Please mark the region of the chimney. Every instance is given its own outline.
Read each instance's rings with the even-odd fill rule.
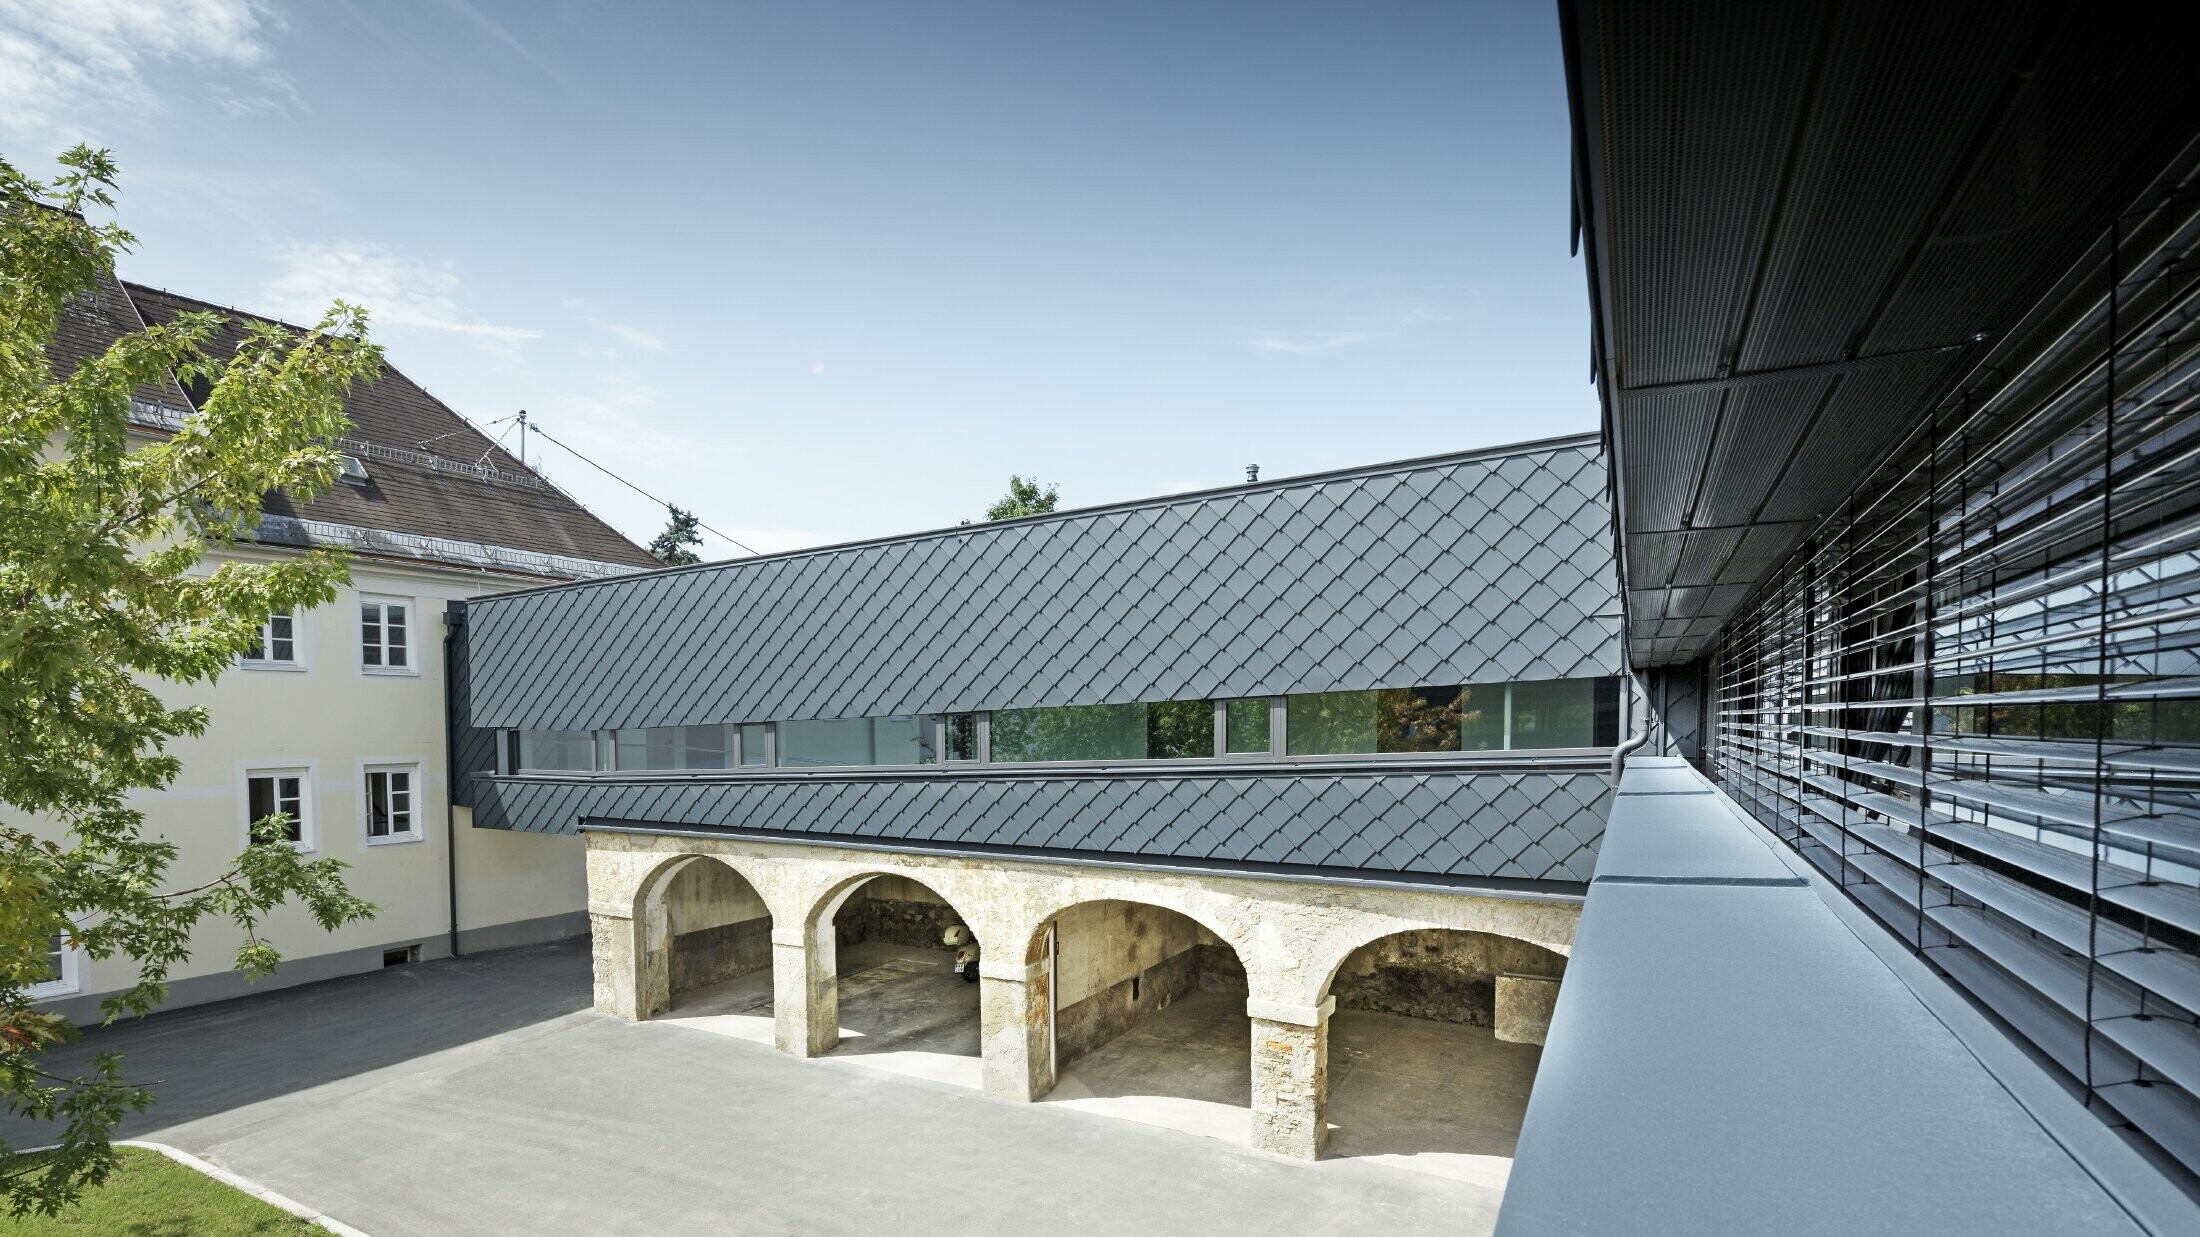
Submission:
[[[1248,464],[1245,469],[1247,482],[1250,484],[1259,482],[1259,465],[1255,464]]]

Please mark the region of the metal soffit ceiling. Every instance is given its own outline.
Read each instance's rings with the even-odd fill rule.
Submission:
[[[1760,584],[1938,404],[1991,373],[1996,341],[2106,229],[2143,181],[2195,133],[2196,75],[2187,60],[2197,20],[2184,5],[2137,13],[2063,4],[1675,3],[1671,0],[1560,0],[1576,134],[1576,214],[1593,300],[1596,365],[1613,459],[1633,660],[1644,667],[1696,659]]]

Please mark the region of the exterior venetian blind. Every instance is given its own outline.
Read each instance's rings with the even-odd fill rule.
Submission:
[[[2200,521],[2200,195],[2189,156],[2024,321],[2002,335],[1985,367],[1920,419],[1914,438],[1828,521],[1755,599],[1714,650],[1711,770],[1760,819],[2065,1074],[2093,1109],[2197,1170],[2200,1163]]]

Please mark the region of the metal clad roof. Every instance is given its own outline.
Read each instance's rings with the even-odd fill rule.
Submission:
[[[1589,879],[1610,798],[1604,771],[1593,765],[1568,769],[1461,772],[1013,777],[776,777],[724,782],[470,779],[477,826],[569,835],[588,822],[776,831],[812,837],[870,837],[1228,863],[1259,863],[1429,875],[1577,882]]]
[[[1561,0],[1575,105],[1578,203],[1596,302],[1599,377],[1621,493],[1633,660],[1642,666],[1694,659],[1780,560],[1770,549],[1794,546],[1974,372],[1985,381],[1988,351],[2092,244],[2151,175],[2200,129],[2200,80],[2187,61],[2200,21],[2194,6],[2156,7],[2143,22],[2097,7],[2017,0],[1991,7],[1807,0],[1773,5],[1733,0]],[[1659,534],[1782,526],[1776,538],[1745,537],[1728,561],[1676,575],[1678,548]],[[1730,591],[1662,605],[1664,589],[1699,587],[1707,572]],[[1684,612],[1702,620],[1676,635],[1667,623]]]
[[[1599,676],[1618,672],[1617,598],[1603,457],[1594,441],[1576,438],[891,540],[477,600],[470,609],[471,713],[477,726],[530,728],[651,726],[1237,696],[1436,683]]]

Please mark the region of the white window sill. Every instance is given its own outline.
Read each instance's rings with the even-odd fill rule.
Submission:
[[[415,667],[360,666],[361,674],[368,675],[390,677],[419,677],[420,671]]]
[[[27,999],[35,1002],[50,1000],[77,994],[81,989],[81,984],[67,981],[57,982],[30,986],[23,991]]]
[[[373,847],[403,845],[424,842],[427,836],[420,832],[409,832],[378,837],[369,835],[366,839],[366,846]]]
[[[237,668],[245,670],[296,673],[304,673],[308,667],[296,662],[257,661],[241,659],[237,663]]]

